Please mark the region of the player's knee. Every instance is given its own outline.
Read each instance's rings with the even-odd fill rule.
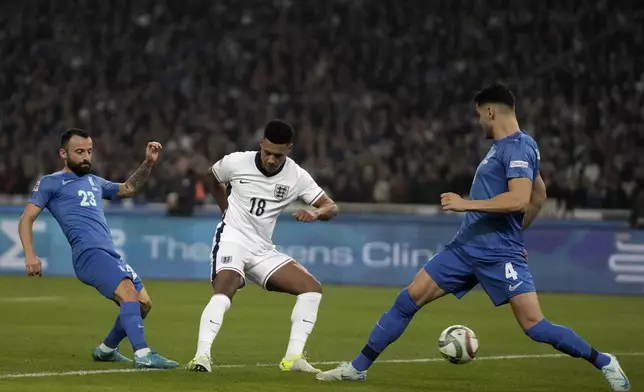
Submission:
[[[549,342],[552,329],[552,325],[549,321],[545,319],[541,319],[530,327],[524,330],[524,332],[528,337],[534,341],[539,342]]]
[[[303,288],[303,292],[306,293],[318,293],[322,294],[322,286],[320,282],[312,276],[311,277],[311,278]]]
[[[528,314],[529,315],[525,315],[520,319],[518,321],[523,331],[527,334],[532,338],[533,337],[528,334],[529,331],[533,329],[534,326],[538,324],[543,320],[544,320],[543,316],[538,315]]]
[[[147,300],[145,301],[140,301],[141,314],[142,318],[146,318],[149,313],[150,313],[152,306],[151,300]]]
[[[114,294],[115,298],[118,303],[129,302],[138,302],[139,298],[138,292],[136,290],[133,283],[129,278],[124,278],[119,284],[116,289]]]
[[[212,283],[214,294],[222,294],[226,296],[231,300],[238,289],[242,286],[243,282],[243,278],[238,272],[231,270],[225,270],[219,272],[216,276]]]
[[[412,300],[419,306],[423,306],[443,296],[446,293],[438,286],[424,269],[421,269],[407,289]]]
[[[266,287],[270,291],[281,291],[288,292],[292,294],[299,295],[307,293],[322,293],[322,286],[313,276],[309,275],[307,279],[302,279],[294,282],[294,284],[289,288],[283,288],[277,289],[269,285]]]
[[[427,297],[428,297],[427,292],[423,288],[416,284],[412,283],[407,288],[409,294],[412,300],[419,306],[423,306],[430,302]]]
[[[509,299],[509,301],[516,319],[523,331],[527,331],[539,323],[545,318],[541,310],[537,296],[535,292],[529,292],[517,295]]]

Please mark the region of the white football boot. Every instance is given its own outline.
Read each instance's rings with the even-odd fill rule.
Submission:
[[[350,362],[341,362],[337,368],[327,371],[318,373],[315,378],[322,381],[363,381],[367,379],[366,371],[359,371],[354,368]]]
[[[604,366],[601,370],[603,374],[613,391],[630,391],[630,383],[627,377],[623,371],[617,359],[614,355],[610,354],[605,354],[612,358],[608,365]]]

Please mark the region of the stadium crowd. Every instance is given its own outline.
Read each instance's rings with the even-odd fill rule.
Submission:
[[[190,173],[202,171],[227,152],[256,148],[264,122],[277,116],[293,123],[298,133],[293,155],[337,201],[436,204],[444,190],[467,193],[477,164],[489,146],[477,124],[471,100],[477,90],[489,82],[504,81],[516,92],[520,123],[540,144],[543,177],[549,185],[549,195],[570,207],[627,208],[644,181],[644,57],[639,53],[644,44],[644,4],[632,2],[557,0],[518,2],[500,0],[404,1],[329,0],[215,1],[115,1],[63,0],[44,2],[7,2],[0,6],[0,193],[27,194],[40,174],[60,169],[57,153],[59,133],[71,126],[87,129],[95,140],[95,172],[112,180],[125,180],[142,159],[146,141],[157,140],[165,144],[162,160],[140,201],[160,201]]]

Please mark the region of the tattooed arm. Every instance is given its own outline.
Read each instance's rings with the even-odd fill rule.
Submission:
[[[151,142],[147,144],[146,153],[146,157],[144,161],[136,171],[125,183],[118,184],[118,188],[117,197],[124,198],[131,197],[140,191],[147,180],[158,157],[159,152],[162,147],[160,143],[156,142]]]
[[[125,183],[118,184],[118,190],[117,197],[121,198],[125,198],[132,197],[140,191],[147,180],[150,174],[153,167],[153,163],[148,162],[144,161],[140,166],[128,179]]]

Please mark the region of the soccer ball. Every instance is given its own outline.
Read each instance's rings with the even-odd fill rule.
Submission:
[[[479,345],[477,337],[472,330],[465,326],[461,325],[454,325],[447,328],[440,334],[438,342],[439,351],[444,358],[451,363],[456,364],[464,364],[470,362],[475,358]]]

